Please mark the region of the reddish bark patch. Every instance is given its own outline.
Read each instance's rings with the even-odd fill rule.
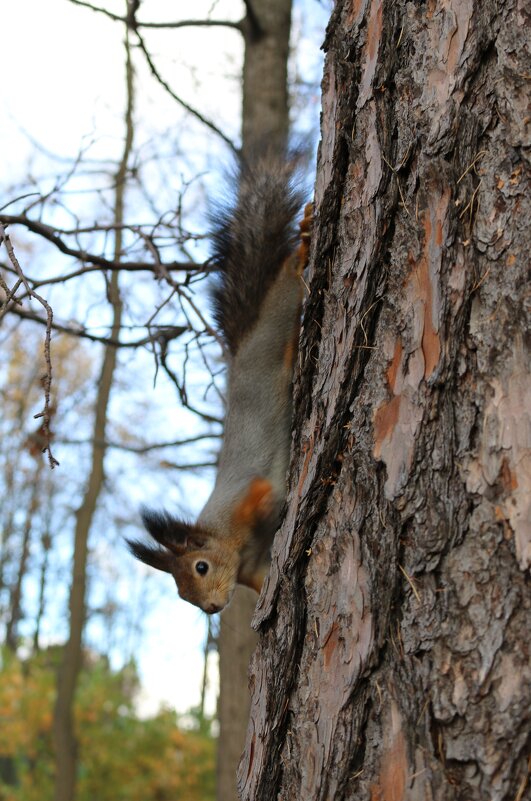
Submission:
[[[334,622],[323,649],[324,659],[324,668],[328,670],[333,656],[338,644],[339,634],[339,628],[336,621]]]
[[[396,381],[399,369],[401,366],[403,348],[401,340],[397,339],[395,346],[395,349],[392,361],[387,372],[387,379],[391,390],[396,394]]]
[[[405,783],[407,771],[407,762],[404,736],[401,730],[395,740],[392,747],[388,752],[384,753],[382,766],[380,776],[380,784],[382,792],[382,801],[402,801],[404,795]]]
[[[374,453],[376,458],[380,458],[381,456],[383,442],[391,437],[400,415],[400,383],[398,380],[401,374],[403,350],[402,341],[397,338],[395,346],[393,357],[387,371],[387,378],[390,389],[394,393],[394,397],[389,401],[382,404],[376,411],[374,417],[374,430],[375,444]]]
[[[518,488],[518,481],[516,473],[511,470],[509,465],[507,459],[503,458],[499,474],[502,485],[507,493],[510,493]]]
[[[431,193],[428,207],[423,214],[424,242],[420,258],[416,259],[410,254],[411,269],[406,285],[404,302],[412,311],[415,318],[408,341],[408,354],[407,371],[403,373],[403,343],[399,338],[395,344],[393,357],[387,371],[387,379],[394,396],[390,401],[383,403],[374,413],[374,458],[385,460],[388,470],[388,479],[386,490],[393,496],[402,471],[408,468],[413,451],[415,435],[420,419],[420,413],[415,394],[423,378],[428,379],[436,369],[441,353],[439,322],[442,314],[439,283],[445,236],[444,236],[450,192],[446,190]]]
[[[368,53],[370,61],[373,61],[377,53],[382,30],[382,5],[381,0],[373,0],[372,4],[367,32],[367,37]]]
[[[377,459],[381,458],[382,446],[385,440],[390,438],[398,421],[400,408],[400,396],[394,396],[390,401],[383,404],[376,410],[374,420],[374,433],[375,443],[374,454]]]
[[[372,784],[370,788],[371,796],[371,801],[403,801],[408,771],[408,764],[405,740],[402,729],[401,720],[396,704],[392,702],[391,710],[387,715],[386,727],[384,735],[384,748],[381,761],[378,783]]]
[[[360,84],[360,90],[357,103],[358,108],[363,107],[365,103],[369,100],[373,92],[373,88],[372,84],[375,73],[382,30],[382,0],[372,0],[367,28],[367,38],[364,50],[364,64]]]
[[[359,21],[361,7],[362,5],[362,0],[353,0],[350,11],[347,15],[346,21],[349,28],[355,23]]]

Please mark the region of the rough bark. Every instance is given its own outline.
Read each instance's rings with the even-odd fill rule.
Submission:
[[[116,363],[117,348],[106,347],[97,389],[90,475],[81,505],[76,513],[72,578],[69,601],[69,637],[64,647],[58,672],[57,689],[53,726],[56,756],[55,801],[73,801],[75,794],[77,759],[77,743],[74,724],[73,707],[77,683],[82,661],[82,639],[86,613],[86,571],[88,552],[88,538],[97,502],[104,480],[105,433],[108,407]],[[128,166],[133,140],[133,70],[130,57],[129,42],[126,38],[126,65],[127,105],[125,117],[126,130],[122,157],[116,176],[116,184],[114,218],[116,225],[114,248],[114,260],[119,261],[122,249],[122,230],[120,226],[123,221],[125,188]],[[108,298],[112,308],[111,338],[118,338],[120,331],[122,308],[118,283],[118,272],[113,272],[108,283]]]
[[[529,791],[526,754],[531,683],[529,664],[530,594],[524,571],[530,563],[529,503],[531,484],[529,416],[531,405],[526,336],[525,270],[529,260],[529,116],[524,95],[530,70],[525,36],[530,21],[521,2],[454,0],[424,3],[338,0],[329,25],[309,295],[303,330],[290,494],[285,522],[275,541],[273,566],[254,618],[262,633],[251,669],[252,707],[239,781],[242,801],[370,799],[374,801],[521,801]]]
[[[245,47],[243,71],[242,130],[242,151],[244,158],[251,153],[256,143],[276,142],[280,148],[285,144],[289,123],[287,80],[287,65],[291,18],[291,0],[254,0],[251,4],[252,12],[245,20]],[[219,644],[220,676],[220,694],[218,708],[220,728],[217,759],[217,801],[236,801],[236,771],[243,748],[249,715],[248,670],[249,660],[258,640],[250,624],[256,603],[256,594],[247,588],[239,587],[230,606],[221,616]]]

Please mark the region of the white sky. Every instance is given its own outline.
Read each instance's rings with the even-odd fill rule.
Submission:
[[[0,196],[0,206],[10,199],[9,188],[29,171],[40,175],[59,171],[57,163],[49,162],[35,144],[55,155],[72,158],[91,141],[90,156],[113,158],[122,148],[124,81],[122,27],[111,20],[63,0],[15,0],[2,9],[2,45],[0,49],[0,73],[3,77],[0,98],[0,189],[7,197]],[[226,28],[145,32],[145,38],[160,71],[180,95],[211,118],[232,137],[238,135],[240,102],[237,77],[243,52],[239,34]],[[142,711],[153,711],[161,701],[183,711],[198,703],[202,668],[202,649],[206,628],[205,617],[199,610],[181,601],[170,591],[153,608],[138,662],[144,689],[141,700]],[[137,58],[138,100],[136,110],[139,138],[148,142],[151,135],[167,130],[179,133],[181,146],[192,151],[199,135],[196,129],[188,133],[181,110],[154,81]],[[238,19],[243,13],[243,4],[236,1],[179,3],[170,0],[143,0],[140,20],[176,20],[181,7],[185,17],[203,18],[212,6],[216,17]],[[192,505],[198,510],[208,495],[208,487],[197,480]],[[309,10],[316,15],[316,24],[322,31],[327,10],[312,2]],[[94,2],[121,15],[126,4],[121,0]],[[215,665],[211,665],[209,708],[214,709],[216,690]],[[145,488],[138,487],[137,502],[145,501]],[[160,573],[160,581],[171,583],[171,578]]]
[[[82,142],[95,134],[109,156],[109,141],[114,137],[116,147],[120,149],[123,124],[123,31],[121,25],[65,0],[18,0],[5,6],[2,12],[3,41],[0,56],[5,85],[0,99],[3,117],[0,133],[2,148],[11,138],[9,119],[51,152],[71,157],[76,155]],[[204,98],[208,98],[204,105],[215,118],[224,108],[225,119],[238,119],[238,98],[227,94],[226,73],[232,62],[236,74],[242,51],[238,33],[220,27],[212,30],[186,28],[181,30],[145,30],[144,35],[159,68],[182,97],[200,108]],[[152,116],[154,128],[162,129],[180,114],[174,101],[150,79],[146,81],[146,71],[138,71],[139,96],[145,87],[149,89],[136,107],[147,127]],[[213,3],[197,0],[192,4],[180,4],[170,0],[143,0],[141,18],[152,21],[179,19],[178,8],[185,6],[185,14],[200,18]],[[216,16],[237,18],[242,3],[227,0],[216,4]],[[32,147],[19,137],[16,157],[6,161],[19,163]],[[100,5],[118,14],[123,14],[125,2],[104,0]]]
[[[4,192],[7,182],[19,180],[29,167],[39,173],[46,163],[31,140],[57,156],[75,157],[81,148],[93,139],[92,157],[112,157],[122,148],[124,81],[123,51],[121,26],[104,17],[63,0],[18,0],[2,10],[3,43],[0,52],[0,71],[3,77],[3,87],[0,99],[0,178]],[[206,631],[206,617],[197,609],[179,599],[172,588],[150,613],[149,623],[139,656],[139,667],[144,689],[139,702],[144,713],[153,712],[162,701],[182,712],[198,703],[203,665],[202,649]],[[238,40],[234,32],[216,29],[216,47],[205,46],[205,42],[212,42],[213,32],[189,29],[182,31],[164,31],[148,37],[159,67],[183,96],[199,106],[205,94],[198,81],[206,74],[209,91],[219,99],[221,79],[216,78],[233,61],[238,64]],[[151,130],[160,130],[183,116],[175,103],[139,69],[137,117],[142,117],[146,139]],[[143,19],[176,19],[176,2],[149,0],[143,3]],[[215,666],[211,658],[209,708],[214,711],[217,680]],[[195,61],[201,52],[201,71],[195,84],[185,63]],[[232,105],[234,119],[238,119],[239,97],[235,93],[225,101],[228,119]],[[190,8],[199,19],[210,4],[197,1],[186,5],[187,18]],[[103,6],[117,13],[123,13],[124,2],[102,2]],[[217,14],[223,14],[223,4],[233,16],[241,3],[218,4]],[[207,493],[207,488],[198,487],[196,505]],[[173,585],[171,577],[159,573],[160,581]],[[146,500],[140,490],[137,502]],[[142,99],[143,86],[149,89]],[[215,103],[208,106],[215,111]]]

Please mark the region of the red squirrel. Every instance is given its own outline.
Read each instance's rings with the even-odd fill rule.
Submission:
[[[220,273],[213,295],[214,317],[226,346],[228,367],[227,406],[224,434],[214,489],[195,523],[184,522],[168,513],[143,509],[143,523],[156,545],[128,540],[131,553],[145,563],[174,576],[180,596],[210,614],[219,612],[229,603],[237,583],[260,592],[269,565],[269,553],[285,497],[292,423],[292,374],[298,343],[302,298],[302,272],[307,264],[311,222],[311,204],[307,204],[298,236],[295,223],[302,204],[302,195],[295,182],[295,165],[262,156],[250,167],[244,165],[239,168],[235,203],[219,212],[212,228],[213,261]]]

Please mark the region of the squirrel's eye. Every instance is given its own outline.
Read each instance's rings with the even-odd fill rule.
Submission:
[[[206,575],[208,571],[209,567],[208,563],[204,561],[198,561],[195,566],[195,569],[198,574],[202,576]]]

